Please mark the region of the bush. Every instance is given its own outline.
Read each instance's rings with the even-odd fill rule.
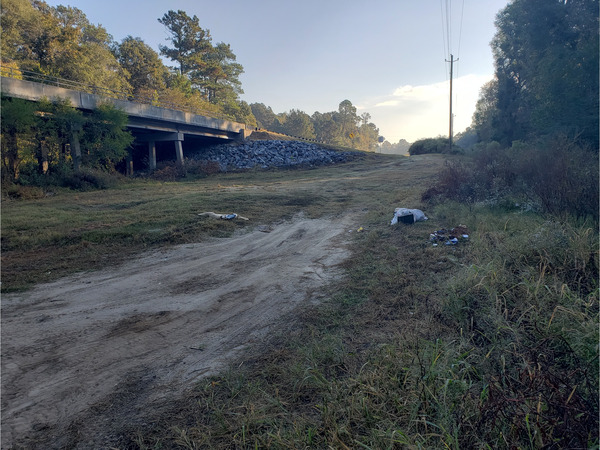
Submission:
[[[475,194],[472,180],[473,176],[469,166],[460,162],[446,162],[445,166],[438,175],[438,182],[423,193],[422,200],[427,201],[434,202],[437,197],[452,199],[467,203],[472,203],[475,199]]]
[[[185,164],[187,173],[195,175],[209,175],[221,172],[220,164],[216,161],[200,160],[186,160]]]
[[[411,145],[408,151],[410,155],[415,155],[433,153],[437,153],[454,154],[461,153],[462,149],[454,145],[452,146],[452,150],[449,149],[449,140],[446,138],[429,138],[416,141]]]
[[[60,181],[60,184],[65,187],[75,190],[79,190],[83,191],[97,189],[106,189],[115,185],[119,177],[116,173],[112,174],[98,170],[86,169],[77,173],[73,172],[64,176]]]
[[[448,163],[440,173],[438,182],[423,193],[422,201],[434,202],[440,199],[451,199],[463,202],[482,202],[492,205],[520,205],[558,216],[584,218],[591,217],[597,224],[599,219],[598,202],[599,204],[598,187],[599,182],[597,153],[593,151],[579,146],[563,137],[555,137],[548,141],[531,144],[515,142],[511,148],[502,148],[496,143],[492,143],[481,149],[469,160],[459,163]]]
[[[161,181],[174,181],[178,179],[186,176],[186,171],[184,167],[178,165],[174,162],[165,162],[157,165],[157,169],[152,173],[151,178]]]
[[[33,186],[25,186],[16,184],[12,184],[2,189],[5,195],[10,198],[23,200],[27,200],[44,198],[46,194],[42,188]]]
[[[596,152],[580,147],[565,137],[556,137],[544,145],[539,145],[524,154],[518,155],[518,165],[519,175],[523,182],[524,191],[535,201],[539,203],[543,211],[562,216],[566,214],[581,217],[592,216],[598,223],[599,185],[598,156]]]

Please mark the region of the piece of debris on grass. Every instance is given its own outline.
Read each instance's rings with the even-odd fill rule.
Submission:
[[[355,230],[353,229],[348,230],[348,233],[356,232],[358,233],[362,233],[368,231],[362,226],[359,227],[359,228]]]
[[[226,220],[240,219],[243,220],[250,220],[247,218],[239,215],[235,213],[225,214],[216,213],[212,212],[206,212],[198,214],[198,216],[208,216],[208,217]]]
[[[393,217],[391,221],[391,225],[398,223],[414,224],[415,222],[429,220],[422,211],[418,209],[396,208]]]
[[[436,247],[440,242],[446,245],[454,245],[458,244],[460,240],[465,240],[469,238],[469,233],[468,228],[464,225],[459,225],[449,230],[444,228],[436,231],[430,234],[430,240]]]

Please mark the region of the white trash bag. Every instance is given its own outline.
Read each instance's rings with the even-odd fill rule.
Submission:
[[[429,220],[422,211],[418,209],[396,208],[393,218],[391,221],[391,226],[398,223],[399,218],[409,216],[413,216],[413,221],[412,223],[420,221]],[[406,221],[401,219],[401,221],[406,222]]]

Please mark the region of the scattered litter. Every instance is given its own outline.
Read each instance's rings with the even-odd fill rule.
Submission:
[[[368,231],[362,226],[359,227],[359,228],[355,230],[353,229],[348,230],[348,233],[352,233],[355,232],[360,233]]]
[[[391,221],[391,226],[399,222],[412,224],[419,221],[429,220],[422,211],[418,209],[396,208],[393,219]]]
[[[439,242],[443,242],[444,244],[449,246],[458,244],[461,239],[465,240],[469,238],[468,230],[465,225],[460,225],[456,227],[449,230],[445,229],[441,229],[434,232],[430,234],[430,239],[433,243],[433,246],[437,246]]]
[[[202,216],[208,216],[214,218],[226,220],[232,220],[237,218],[243,220],[250,220],[247,218],[239,215],[235,213],[227,214],[220,214],[212,212],[204,212],[197,215]]]

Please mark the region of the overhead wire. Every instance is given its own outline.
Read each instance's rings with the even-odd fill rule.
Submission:
[[[455,56],[453,53],[453,49],[452,26],[453,22],[452,15],[452,0],[440,0],[440,7],[442,23],[442,38],[444,50],[445,62],[448,64],[455,64],[454,69],[454,74],[453,78],[458,78],[460,53],[461,48],[464,13],[464,0],[462,0],[458,38],[457,53]],[[453,93],[453,100],[456,106],[458,97],[455,89]],[[447,82],[449,78],[450,67],[446,65],[447,70],[445,71]]]
[[[442,40],[443,48],[444,60],[447,60],[449,56],[447,44],[446,35],[446,28],[444,22],[444,17],[443,0],[440,0],[440,14],[442,29]],[[444,70],[444,72],[446,76],[446,82],[448,79],[448,74],[446,70]]]
[[[462,35],[462,30],[464,14],[464,0],[462,0],[461,16],[459,30],[458,46],[456,62],[456,78],[458,79],[459,77],[460,63],[459,64]],[[457,91],[455,91],[454,94],[454,103],[458,108],[458,98]]]
[[[446,0],[446,14],[447,28],[446,26],[448,37],[448,54],[451,55],[452,53],[452,19],[451,4],[451,0]]]

